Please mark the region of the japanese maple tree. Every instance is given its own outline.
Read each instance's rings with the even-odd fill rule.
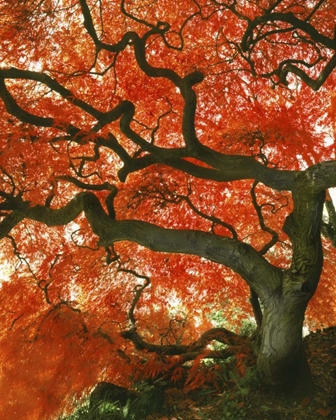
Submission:
[[[184,364],[191,366],[184,385],[190,389],[216,382],[216,375],[200,369],[203,358],[225,359],[234,355],[240,360],[252,344],[260,377],[266,384],[304,396],[313,392],[313,383],[302,343],[303,323],[312,328],[334,324],[336,213],[328,189],[336,186],[335,137],[336,92],[335,75],[336,57],[335,4],[333,0],[222,0],[155,1],[131,0],[0,0],[0,111],[0,204],[1,270],[0,355],[2,374],[0,382],[1,418],[46,419],[71,406],[72,397],[86,392],[101,379],[129,387],[134,380],[162,375],[177,383],[185,373]],[[251,337],[239,336],[241,321],[255,319],[256,330]],[[222,316],[221,324],[212,320],[214,312]],[[218,342],[226,345],[219,350],[210,345]]]

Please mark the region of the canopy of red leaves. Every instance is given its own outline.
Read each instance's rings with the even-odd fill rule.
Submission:
[[[179,158],[179,166],[164,152],[146,165],[146,159],[155,148],[178,152],[184,145],[184,94],[164,73],[172,71],[182,78],[197,70],[203,72],[204,80],[192,86],[197,96],[195,132],[203,145],[228,156],[250,156],[270,169],[298,171],[316,163],[334,159],[336,100],[335,76],[330,69],[335,61],[331,41],[335,42],[335,3],[331,0],[320,1],[264,0],[253,1],[179,0],[132,1],[84,0],[0,0],[0,76],[1,80],[0,123],[0,215],[3,221],[19,201],[12,200],[10,209],[5,205],[11,197],[18,197],[33,206],[64,207],[79,191],[93,191],[103,205],[115,187],[119,191],[112,203],[118,220],[137,219],[171,229],[194,229],[244,241],[263,253],[268,261],[278,267],[287,268],[291,261],[291,245],[281,226],[293,207],[290,192],[254,182],[253,177],[233,177],[222,182],[213,170],[210,177],[196,175],[209,167],[206,163],[186,155]],[[107,249],[100,246],[84,215],[80,214],[68,224],[49,227],[35,220],[23,219],[1,241],[0,308],[0,418],[5,419],[47,419],[57,415],[101,379],[128,386],[136,375],[154,376],[169,368],[177,381],[182,368],[172,359],[168,368],[151,355],[144,355],[120,334],[136,321],[137,330],[146,341],[158,344],[190,344],[214,324],[213,315],[220,313],[223,325],[239,330],[243,321],[252,318],[248,285],[230,269],[198,256],[155,252],[129,241],[122,241]],[[325,263],[319,287],[309,306],[306,321],[311,328],[335,324],[335,249],[330,239],[324,237]],[[132,139],[121,126],[120,117],[103,121],[101,117],[125,102],[130,101],[136,109],[131,123]],[[149,68],[139,66],[136,44],[141,37],[146,38],[146,58],[153,68],[164,69],[163,76],[151,77]],[[268,21],[261,19],[267,11],[282,16]],[[134,157],[140,158],[138,168],[127,163]],[[188,163],[199,172],[182,170]],[[123,48],[113,48],[125,41]]]

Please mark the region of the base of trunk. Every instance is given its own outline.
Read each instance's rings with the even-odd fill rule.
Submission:
[[[312,379],[310,367],[304,350],[302,344],[297,351],[287,354],[286,357],[281,358],[277,352],[265,354],[264,352],[259,352],[257,362],[257,366],[259,374],[263,383],[267,388],[272,389],[283,396],[285,396],[299,400],[313,395],[315,391],[315,386]]]
[[[305,398],[313,396],[315,392],[315,387],[314,383],[312,379],[310,367],[306,358],[306,356],[303,351],[300,357],[294,362],[285,369],[284,369],[279,378],[279,380],[271,383],[266,384],[271,387],[279,394],[290,399],[301,400]],[[281,379],[285,377],[285,381]]]
[[[284,305],[273,306],[274,311],[265,311],[261,333],[261,341],[258,354],[257,367],[261,378],[264,384],[275,389],[282,394],[298,399],[310,396],[314,393],[315,389],[306,355],[304,350],[302,338],[302,333],[303,313],[297,313],[296,308],[287,307],[284,302],[280,302]]]

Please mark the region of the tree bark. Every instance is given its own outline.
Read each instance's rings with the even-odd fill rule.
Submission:
[[[302,335],[302,327],[306,305],[296,305],[295,300],[289,301],[280,296],[270,300],[264,309],[262,328],[262,338],[257,361],[257,365],[258,371],[265,385],[269,385],[284,394],[298,398],[303,398],[314,393],[314,385],[312,379],[309,365],[303,348]]]
[[[261,343],[259,351],[257,364],[259,373],[266,384],[274,386],[285,393],[298,397],[304,397],[313,393],[314,387],[308,363],[304,352],[302,340],[302,331],[305,312],[308,302],[315,292],[322,271],[323,257],[321,241],[321,226],[323,205],[325,198],[324,183],[327,177],[325,169],[317,164],[313,171],[309,169],[297,176],[293,190],[294,210],[287,218],[283,229],[291,239],[293,250],[291,267],[283,272],[281,286],[273,291],[263,302],[264,310],[261,335]]]

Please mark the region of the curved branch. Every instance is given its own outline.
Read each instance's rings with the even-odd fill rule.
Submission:
[[[138,18],[130,13],[126,11],[125,6],[125,0],[121,0],[121,10],[123,14],[133,20],[146,26],[151,28],[155,28],[155,25],[151,24],[148,22],[142,19]]]
[[[143,150],[151,154],[138,158],[131,158],[111,133],[107,140],[101,137],[95,138],[95,155],[91,158],[85,156],[85,160],[100,158],[98,148],[102,146],[112,149],[123,160],[124,166],[119,173],[120,178],[123,182],[128,174],[156,163],[163,163],[197,177],[221,181],[228,181],[244,179],[256,179],[275,189],[291,190],[296,172],[292,171],[281,171],[266,167],[252,157],[242,156],[228,156],[215,151],[200,144],[195,133],[194,118],[196,106],[196,95],[192,88],[193,84],[200,81],[201,75],[197,72],[189,75],[179,81],[186,103],[184,110],[182,129],[187,147],[171,150],[158,147],[146,141],[134,131],[131,127],[135,110],[134,104],[128,101],[123,101],[110,111],[97,114],[98,120],[97,124],[92,128],[91,133],[97,132],[106,125],[120,118],[120,127],[122,132]],[[79,143],[90,136],[90,132],[83,132],[70,124],[66,125],[62,123],[58,126],[53,118],[41,117],[25,111],[20,107],[7,89],[4,80],[0,78],[0,95],[4,102],[8,112],[22,121],[38,126],[57,128],[70,134],[69,140]],[[189,162],[183,159],[192,156],[208,164],[212,168],[205,168],[194,163]],[[8,76],[12,73],[4,73]],[[84,105],[79,106],[84,109]]]
[[[100,238],[99,245],[107,248],[115,242],[126,240],[132,241],[158,252],[170,252],[196,255],[227,266],[242,276],[245,280],[258,294],[262,298],[280,285],[281,270],[271,265],[249,245],[235,239],[221,237],[211,233],[194,230],[177,230],[163,228],[146,222],[133,220],[113,220],[104,210],[98,199],[93,193],[87,192],[78,193],[66,206],[59,209],[53,209],[43,206],[30,207],[28,202],[22,201],[11,214],[0,223],[0,237],[6,236],[17,223],[26,218],[44,223],[49,226],[57,226],[64,225],[72,221],[83,211],[94,233]]]
[[[221,343],[229,346],[246,345],[247,341],[247,338],[238,335],[224,328],[212,328],[201,335],[198,340],[188,345],[165,345],[149,343],[143,340],[141,336],[137,333],[135,329],[128,330],[121,333],[122,337],[133,342],[137,350],[144,350],[149,352],[153,352],[164,355],[184,355],[190,353],[196,353],[198,354],[204,351],[206,347],[211,341],[215,340]]]
[[[131,306],[128,312],[128,317],[132,325],[132,328],[135,329],[136,324],[136,320],[134,316],[134,311],[137,304],[145,288],[149,286],[151,284],[150,279],[148,276],[138,274],[136,271],[119,267],[116,272],[121,272],[129,274],[131,274],[136,277],[144,280],[144,284],[138,284],[134,287],[133,292],[134,290],[134,296],[132,300]]]
[[[325,46],[330,49],[336,49],[336,38],[330,38],[318,32],[318,30],[309,23],[307,21],[303,21],[298,18],[291,12],[285,13],[276,12],[272,13],[268,13],[258,17],[248,23],[248,27],[242,39],[241,44],[243,51],[247,51],[251,45],[255,44],[255,40],[253,37],[253,30],[259,25],[270,22],[274,22],[278,21],[285,22],[291,24],[295,28],[299,29],[306,33],[310,36],[312,40]]]
[[[281,270],[271,265],[256,251],[249,245],[235,239],[221,237],[212,233],[195,230],[177,230],[160,227],[147,222],[132,220],[113,220],[104,210],[98,199],[93,193],[87,192],[78,193],[65,207],[54,209],[43,206],[30,207],[30,203],[23,201],[20,197],[16,197],[12,204],[12,213],[5,217],[0,224],[0,237],[6,236],[15,225],[25,218],[31,219],[52,226],[64,225],[72,221],[83,211],[93,231],[100,239],[100,245],[107,247],[118,241],[129,240],[142,245],[154,251],[193,254],[227,266],[242,276],[246,281],[258,294],[262,300],[269,293],[281,284]],[[294,251],[294,258],[292,274],[296,272],[303,273],[296,258],[296,248],[299,256],[303,246],[309,248],[307,254],[311,257],[308,262],[309,268],[319,259],[321,245],[320,241],[321,215],[324,199],[324,191],[328,188],[336,186],[336,161],[331,161],[315,165],[298,175],[294,192],[294,211],[288,218],[284,228],[293,241]],[[321,267],[316,267],[314,274],[315,279],[315,271],[319,271]]]
[[[80,130],[71,124],[58,123],[54,118],[46,117],[41,117],[26,111],[17,104],[17,103],[6,87],[5,81],[3,77],[0,77],[0,96],[2,99],[8,112],[16,117],[23,122],[24,122],[40,127],[52,127],[57,128],[75,137],[80,133]]]
[[[257,17],[253,20],[248,22],[248,26],[242,38],[241,45],[242,51],[252,50],[255,45],[260,41],[272,35],[296,30],[300,30],[309,36],[312,41],[305,40],[305,42],[320,44],[330,50],[336,51],[336,30],[333,38],[323,35],[314,27],[308,21],[318,8],[321,2],[319,2],[304,21],[300,19],[290,12],[286,13],[276,12],[270,13],[271,9],[263,15]],[[273,73],[278,75],[281,83],[287,86],[286,76],[289,72],[293,73],[300,78],[309,86],[316,91],[320,88],[329,76],[336,66],[336,54],[334,54],[316,80],[312,78],[300,68],[294,64],[300,63],[307,67],[313,67],[316,63],[310,64],[300,60],[285,60],[280,63],[277,70]],[[267,31],[254,37],[254,31],[259,25],[263,26],[275,22],[284,22],[293,25],[289,28],[283,28]],[[317,62],[327,59],[318,54]],[[272,73],[265,75],[264,73],[263,77],[271,77]]]
[[[189,196],[186,196],[182,197],[187,203],[190,208],[198,215],[203,218],[212,222],[213,226],[218,225],[223,227],[230,231],[230,234],[231,232],[233,238],[236,239],[238,238],[237,233],[233,226],[230,224],[225,222],[213,215],[211,216],[208,215],[199,210],[191,201]]]
[[[321,72],[317,79],[314,79],[307,75],[303,70],[291,63],[285,65],[280,71],[280,81],[285,85],[289,84],[286,82],[287,75],[290,72],[295,74],[299,77],[309,86],[316,91],[320,88],[329,76],[336,66],[336,53],[333,56],[325,67]],[[281,63],[279,67],[280,69]]]
[[[257,214],[260,226],[262,230],[270,234],[272,238],[270,240],[267,244],[265,244],[259,252],[262,255],[266,254],[276,243],[279,239],[279,236],[277,232],[266,225],[262,214],[262,206],[259,206],[256,196],[255,191],[255,189],[258,183],[259,182],[255,181],[250,191],[252,199],[252,202]]]
[[[60,84],[57,81],[46,74],[33,71],[17,69],[17,68],[12,67],[9,69],[0,69],[0,76],[4,78],[15,79],[23,79],[36,81],[41,83],[49,87],[53,91],[58,93],[61,97],[94,117],[94,118],[99,119],[104,114],[93,107],[86,102],[80,99],[75,97],[71,91]]]
[[[103,184],[88,184],[82,181],[81,181],[74,177],[69,175],[59,175],[61,176],[56,176],[55,179],[56,181],[59,180],[65,181],[73,184],[80,188],[88,190],[97,191],[112,190],[116,188],[116,187],[108,182],[104,182]]]

